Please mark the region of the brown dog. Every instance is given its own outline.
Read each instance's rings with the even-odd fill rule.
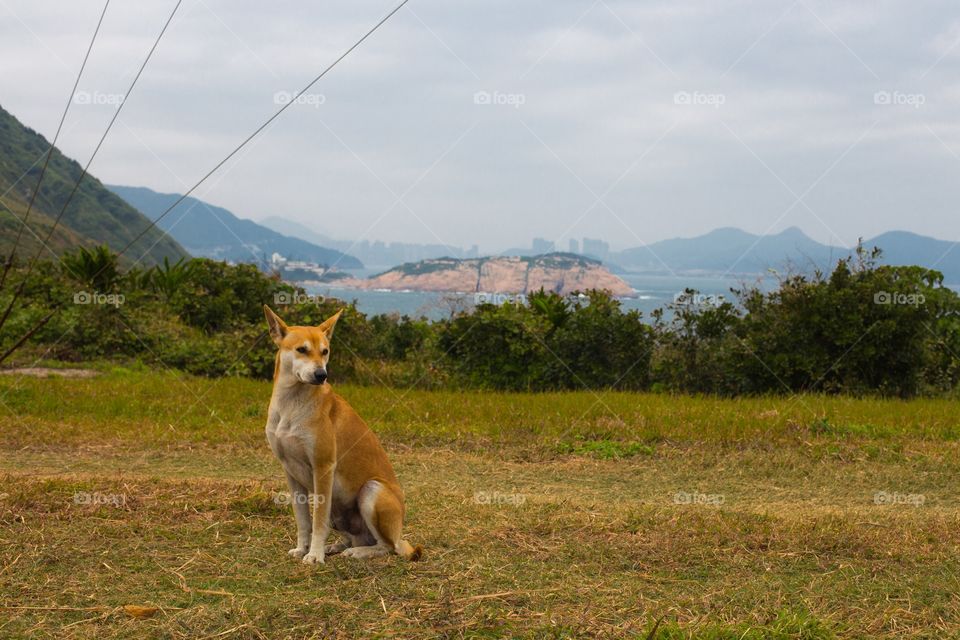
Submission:
[[[343,398],[337,395],[326,382],[331,338],[341,311],[317,327],[288,326],[265,304],[264,309],[271,336],[278,347],[266,432],[268,442],[285,470],[297,525],[297,546],[288,554],[310,564],[324,562],[325,555],[337,553],[356,558],[367,558],[394,553],[411,560],[418,560],[423,551],[401,538],[404,509],[403,492],[385,453],[376,436]],[[325,546],[331,527],[343,536],[341,543]]]

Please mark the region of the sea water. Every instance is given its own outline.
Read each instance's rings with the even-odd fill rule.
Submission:
[[[651,321],[651,312],[677,302],[688,304],[717,304],[724,301],[736,302],[736,296],[730,291],[748,286],[758,286],[765,290],[776,287],[774,278],[755,275],[687,275],[618,273],[634,290],[635,296],[620,298],[623,310],[639,310],[647,322]],[[473,306],[479,298],[475,292],[451,293],[412,291],[363,290],[325,285],[308,285],[304,287],[310,294],[356,302],[359,310],[369,315],[396,313],[413,317],[426,317],[432,320],[444,318]],[[507,300],[522,302],[522,298],[509,295],[513,292],[485,292],[491,294],[504,294],[487,296],[486,299]],[[699,295],[692,298],[683,294],[687,288],[696,291]]]

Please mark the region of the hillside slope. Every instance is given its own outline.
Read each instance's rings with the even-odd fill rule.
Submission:
[[[149,221],[139,212],[103,186],[94,176],[86,175],[74,196],[44,253],[46,258],[80,246],[89,246],[104,243],[117,252],[150,225]],[[11,250],[32,192],[36,185],[50,144],[43,136],[25,126],[0,106],[0,195],[0,253],[5,254]],[[82,165],[54,150],[17,253],[23,259],[29,259],[41,244],[82,171]],[[128,262],[142,258],[142,264],[152,265],[168,257],[175,260],[188,255],[176,241],[155,228],[149,231],[128,250],[125,258]]]
[[[360,269],[364,266],[358,259],[336,250],[319,246],[303,239],[287,236],[247,219],[240,218],[227,209],[215,206],[193,197],[187,197],[157,224],[181,243],[194,255],[238,262],[261,262],[269,260],[273,253],[278,253],[291,260],[300,260],[335,266],[340,269]],[[181,195],[159,193],[143,187],[108,185],[109,189],[150,218],[155,219],[175,202]]]

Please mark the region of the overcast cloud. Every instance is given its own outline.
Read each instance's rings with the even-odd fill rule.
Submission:
[[[742,1],[497,0],[449,2],[413,0],[245,150],[193,194],[245,217],[285,216],[339,238],[478,244],[487,252],[527,243],[532,238],[602,237],[620,248],[734,225],[759,234],[797,225],[817,240],[847,245],[892,228],[960,241],[957,211],[960,165],[960,12],[955,2]],[[298,90],[396,4],[382,0],[324,2],[185,0],[90,171],[104,181],[182,193],[278,107],[276,100]],[[50,139],[103,4],[98,1],[0,0],[0,67],[4,87],[0,104]],[[84,162],[110,118],[116,95],[124,91],[176,1],[113,0],[80,88],[91,104],[74,103],[59,147]]]

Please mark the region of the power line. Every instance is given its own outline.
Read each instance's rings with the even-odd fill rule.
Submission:
[[[47,152],[37,182],[29,200],[27,208],[10,254],[8,257],[0,279],[0,290],[2,290],[9,271],[12,266],[20,242],[49,163],[71,105],[75,99],[76,91],[104,19],[110,0],[106,0],[94,32],[87,49],[67,102],[61,117],[53,139]]]
[[[341,55],[336,59],[277,111],[247,137],[225,157],[219,162],[185,193],[155,219],[117,254],[117,258],[122,255],[187,197],[286,110],[291,105],[295,103],[300,97],[374,33],[404,6],[410,1],[403,0],[387,14]],[[63,302],[55,303],[50,312],[28,331],[10,348],[0,356],[0,363],[6,360],[10,355],[43,326],[62,308]],[[26,281],[25,277],[0,322],[1,329]],[[182,0],[179,0],[171,15],[150,52],[151,56]],[[146,65],[146,60],[137,75],[131,88]],[[65,210],[65,206],[56,220],[59,221]],[[97,146],[98,151],[103,141],[103,137]],[[118,114],[110,122],[111,127]],[[79,179],[74,188],[74,193],[79,183]],[[120,107],[126,102],[126,95]],[[34,266],[32,262],[30,269]]]
[[[197,182],[156,218],[118,253],[118,257],[122,255],[151,229],[212,175],[294,103],[307,91],[376,31],[404,6],[410,0],[403,0],[397,6],[386,15],[349,48],[264,122],[210,170]]]
[[[47,236],[47,241],[51,237],[78,189],[83,179],[118,117],[130,94],[134,88],[180,6],[183,0],[178,0],[176,4],[165,23],[123,97],[89,159],[67,198]]]
[[[42,242],[28,265],[27,270],[20,282],[17,289],[0,318],[0,329],[4,326],[10,314],[37,262],[42,252],[43,248],[49,241],[64,215],[68,207],[78,190],[92,163],[117,119],[130,94],[133,90],[180,6],[183,0],[178,0],[132,81],[99,140],[94,150],[74,184],[45,238]]]

